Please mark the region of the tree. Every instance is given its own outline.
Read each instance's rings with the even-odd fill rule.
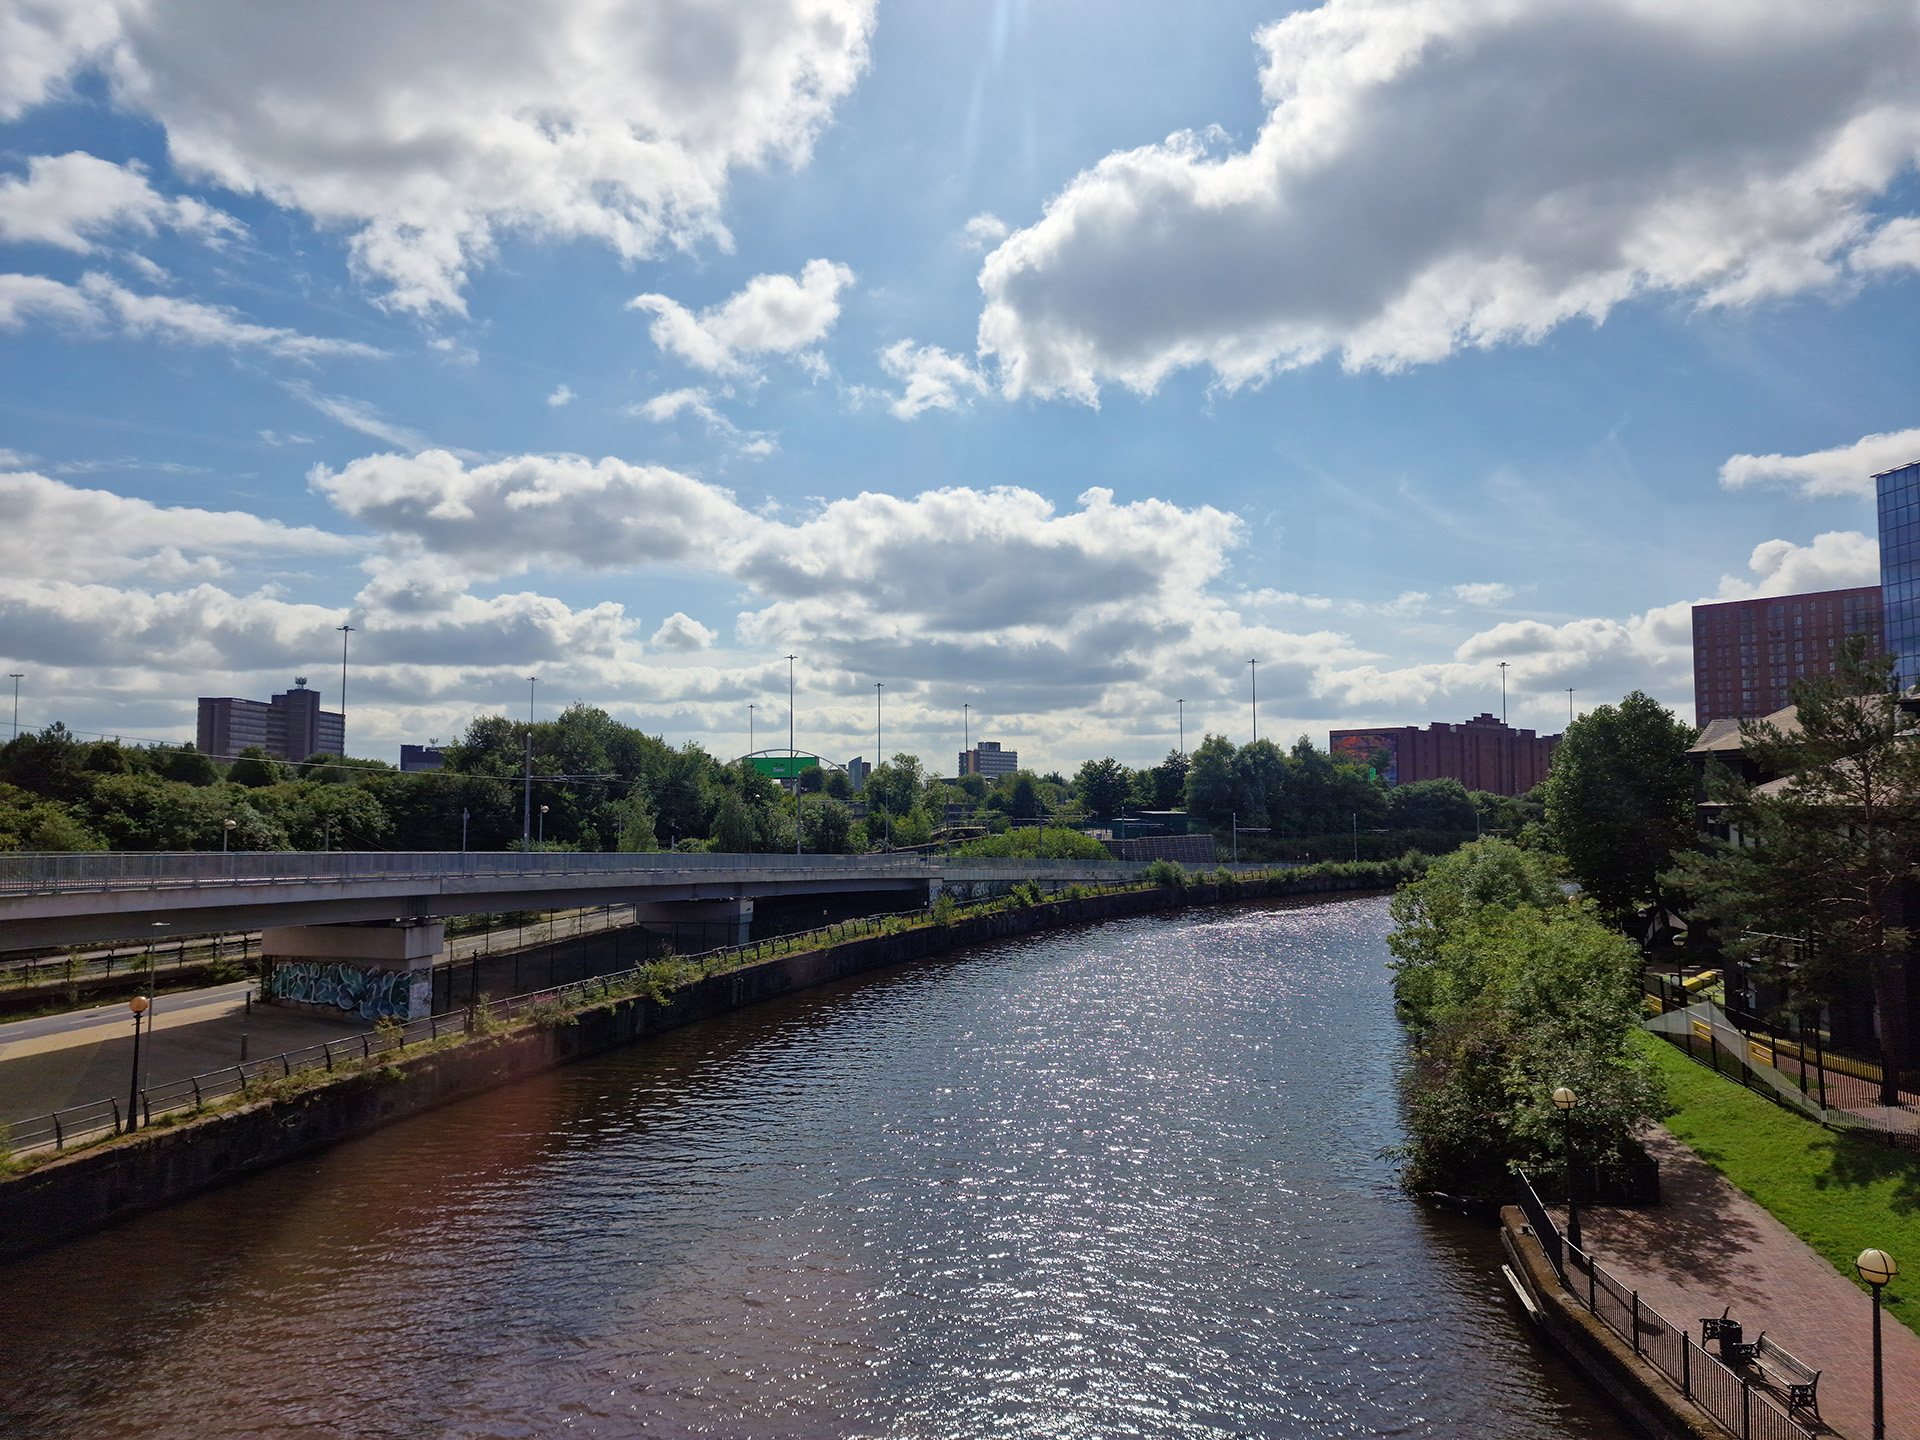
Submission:
[[[106,842],[96,834],[67,805],[45,799],[12,785],[0,783],[0,851],[53,852],[96,851],[107,849]]]
[[[1660,876],[1672,867],[1674,856],[1692,845],[1695,829],[1692,774],[1685,757],[1693,732],[1650,697],[1636,690],[1616,706],[1601,706],[1570,724],[1555,752],[1543,789],[1546,833],[1571,873],[1608,923],[1623,926],[1634,910],[1662,896]]]
[[[1089,759],[1082,764],[1072,784],[1075,794],[1090,815],[1101,818],[1111,817],[1124,811],[1132,785],[1131,771],[1111,756],[1097,760]]]
[[[1236,806],[1235,746],[1225,737],[1208,733],[1194,753],[1186,782],[1186,807],[1190,816],[1212,824],[1224,824]]]
[[[1476,828],[1476,809],[1465,788],[1457,779],[1444,778],[1410,782],[1395,787],[1387,795],[1387,818],[1389,825],[1397,829],[1420,829],[1440,831],[1467,831]]]
[[[155,774],[164,780],[204,787],[215,784],[220,778],[218,769],[210,757],[199,751],[192,744],[183,744],[177,747],[154,746],[149,754]]]
[[[261,788],[279,784],[286,779],[286,770],[261,746],[245,747],[229,768],[227,778],[232,783],[252,788]]]
[[[851,847],[852,824],[848,807],[838,799],[826,795],[810,796],[802,798],[800,814],[804,849],[811,854],[846,854]]]
[[[1144,773],[1152,791],[1149,802],[1151,808],[1165,810],[1179,807],[1185,803],[1186,781],[1190,766],[1188,759],[1175,749],[1159,764]]]
[[[1891,657],[1868,657],[1863,637],[1851,637],[1841,645],[1834,676],[1802,678],[1794,687],[1796,711],[1791,724],[1746,721],[1741,728],[1744,757],[1759,775],[1779,778],[1759,786],[1723,770],[1712,779],[1712,792],[1736,841],[1711,843],[1680,859],[1669,879],[1689,896],[1691,912],[1712,922],[1730,950],[1754,960],[1809,998],[1827,998],[1859,980],[1871,986],[1882,1066],[1882,1104],[1899,1104],[1898,1069],[1912,1054],[1905,974],[1915,869],[1920,860],[1920,746],[1897,702],[1901,693]],[[1771,941],[1747,933],[1789,936],[1802,942],[1790,956],[1773,952]]]

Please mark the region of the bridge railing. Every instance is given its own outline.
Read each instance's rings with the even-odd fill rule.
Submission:
[[[324,882],[633,875],[655,877],[724,873],[733,878],[748,870],[771,874],[827,871],[866,876],[934,876],[951,867],[1011,876],[1136,872],[1139,862],[877,855],[617,853],[415,852],[63,853],[0,853],[0,894],[49,894],[62,892]]]

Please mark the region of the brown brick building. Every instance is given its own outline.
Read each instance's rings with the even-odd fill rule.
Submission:
[[[1538,736],[1533,730],[1517,730],[1485,712],[1464,724],[1430,723],[1425,729],[1410,726],[1331,731],[1329,748],[1335,759],[1367,764],[1390,784],[1440,778],[1456,778],[1468,789],[1507,795],[1521,795],[1545,778],[1559,735]]]
[[[1717,719],[1765,716],[1790,705],[1790,682],[1801,675],[1831,674],[1836,643],[1849,634],[1867,634],[1872,652],[1884,649],[1881,588],[1869,586],[1835,591],[1699,605],[1692,608],[1696,724],[1703,727]]]

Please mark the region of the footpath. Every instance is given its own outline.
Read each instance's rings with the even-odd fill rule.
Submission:
[[[1581,1221],[1587,1248],[1607,1270],[1675,1324],[1688,1324],[1698,1341],[1700,1320],[1729,1308],[1750,1341],[1762,1332],[1823,1374],[1819,1384],[1820,1414],[1829,1428],[1850,1440],[1868,1440],[1872,1433],[1871,1311],[1868,1295],[1664,1128],[1655,1126],[1646,1138],[1648,1151],[1661,1165],[1662,1206],[1644,1209],[1582,1208]],[[1882,1314],[1887,1436],[1920,1440],[1920,1338],[1889,1314]],[[1895,1257],[1907,1266],[1920,1267],[1920,1255]]]

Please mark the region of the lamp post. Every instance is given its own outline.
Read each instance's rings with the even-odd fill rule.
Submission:
[[[1253,741],[1258,741],[1257,711],[1257,659],[1249,659],[1248,663],[1250,668],[1250,682],[1252,737]]]
[[[128,1007],[132,1013],[134,1029],[134,1043],[130,1094],[126,1130],[137,1128],[139,1121],[139,1107],[141,1067],[141,1040],[142,1020],[152,1004],[148,997],[138,995],[129,1000]]]
[[[748,756],[753,755],[755,748],[755,733],[754,720],[755,704],[750,702],[748,707],[749,711],[749,745]]]
[[[1561,1113],[1564,1144],[1566,1183],[1565,1189],[1568,1220],[1567,1231],[1569,1241],[1574,1248],[1584,1251],[1575,1197],[1572,1127],[1572,1113],[1581,1103],[1577,1093],[1568,1087],[1562,1086],[1552,1091],[1552,1101]]]
[[[525,775],[523,799],[523,853],[530,847],[531,835],[532,740],[535,711],[535,696],[538,677],[529,677],[529,722],[524,745]]]
[[[538,843],[544,845],[544,823],[550,807],[544,804],[539,807],[539,816]]]
[[[789,665],[789,765],[798,757],[795,742],[794,681],[794,666],[797,656],[791,653],[786,658]],[[794,778],[796,857],[802,853],[802,830],[800,820],[800,793],[797,773],[795,769]]]
[[[1576,690],[1572,687],[1567,688],[1568,700],[1568,722],[1570,726],[1573,722],[1574,718],[1574,706],[1573,697]]]
[[[1184,735],[1184,697],[1176,700],[1178,715],[1179,739],[1179,752],[1183,758],[1185,754]]]
[[[1501,720],[1504,725],[1507,720],[1507,712],[1506,673],[1509,667],[1509,662],[1498,662],[1498,668],[1500,672],[1501,686]]]
[[[343,637],[342,646],[342,680],[341,717],[341,758],[345,758],[346,746],[345,731],[347,703],[347,680],[348,640],[355,627],[347,623],[337,628]]]
[[[222,834],[222,854],[229,853],[229,841],[232,833],[236,826],[237,822],[230,818],[223,821]]]
[[[876,756],[877,760],[883,753],[882,732],[882,693],[884,686],[884,682],[876,682]]]
[[[12,724],[13,738],[17,739],[19,732],[19,705],[20,683],[24,676],[24,672],[10,672],[9,677],[13,682],[13,720]]]
[[[1885,1431],[1881,1307],[1881,1289],[1899,1274],[1899,1266],[1891,1255],[1880,1249],[1866,1249],[1856,1259],[1856,1269],[1870,1287],[1872,1298],[1873,1440],[1885,1440]]]
[[[464,855],[468,849],[468,828],[470,817],[470,810],[463,807],[461,814],[461,850]]]

